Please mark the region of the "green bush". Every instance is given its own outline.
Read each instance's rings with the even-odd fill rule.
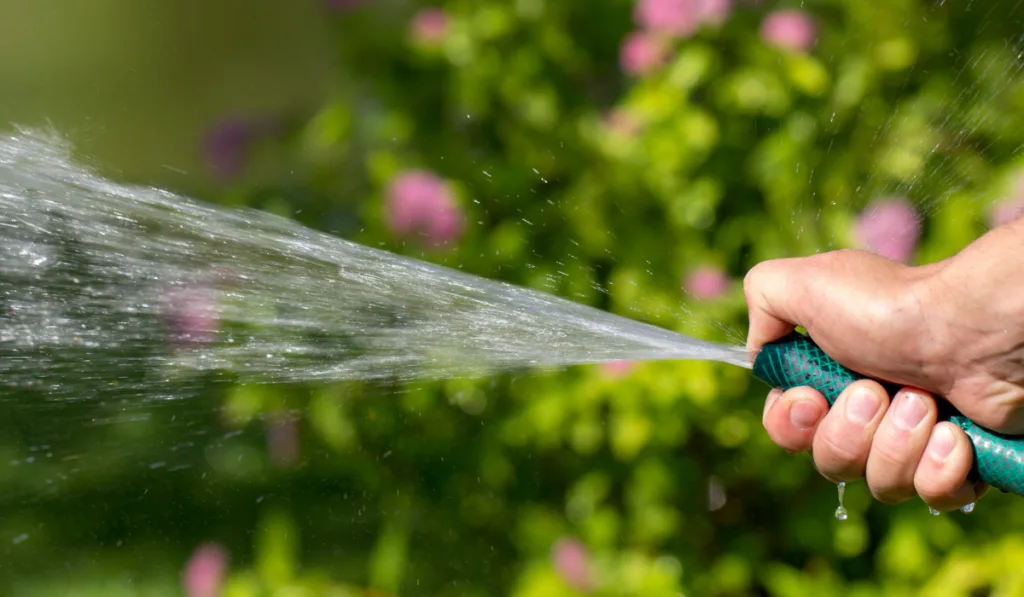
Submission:
[[[856,224],[874,201],[897,199],[920,215],[919,232],[908,233],[911,263],[928,263],[953,254],[992,226],[993,207],[1017,200],[1018,150],[1024,140],[1024,90],[1015,38],[1014,3],[830,0],[812,3],[738,2],[721,22],[707,21],[690,34],[650,38],[625,67],[619,54],[638,28],[633,0],[454,0],[428,4],[333,2],[324,9],[336,32],[337,78],[333,94],[311,113],[209,147],[221,159],[258,148],[278,153],[293,174],[279,181],[228,179],[220,203],[262,208],[360,242],[548,292],[702,338],[740,344],[747,320],[740,279],[761,260],[865,245]],[[126,569],[172,587],[192,549],[208,540],[222,545],[228,557],[225,595],[478,595],[796,596],[813,595],[1023,595],[1024,511],[1017,498],[995,493],[972,513],[932,516],[919,500],[893,507],[875,503],[861,483],[847,487],[848,520],[835,520],[836,488],[818,476],[806,455],[790,456],[767,440],[760,418],[766,387],[729,365],[684,362],[631,364],[388,387],[365,384],[278,388],[240,386],[218,396],[230,417],[211,414],[201,423],[227,438],[202,446],[189,470],[138,477],[115,467],[75,491],[92,523],[60,526],[67,514],[46,501],[5,530],[48,528],[20,546],[14,565],[45,576],[51,554],[101,542],[88,583]],[[412,173],[447,215],[442,232],[396,232],[395,182]],[[781,47],[761,35],[767,17],[782,9],[804,10],[814,24],[815,44],[806,50]],[[265,447],[263,418],[299,413],[297,454],[277,461]],[[116,455],[165,454],[171,440],[154,422],[154,434],[118,439]],[[133,555],[103,541],[121,526],[131,531]],[[19,586],[35,595],[52,585],[25,572]],[[11,472],[11,484],[41,483],[37,473]],[[141,487],[159,487],[159,497],[138,498]]]

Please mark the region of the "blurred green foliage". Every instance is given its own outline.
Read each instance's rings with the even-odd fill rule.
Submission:
[[[639,77],[622,72],[619,51],[634,24],[632,0],[451,0],[434,4],[337,2],[322,9],[333,35],[336,84],[316,108],[291,114],[247,148],[284,165],[279,176],[252,176],[253,164],[208,199],[265,209],[361,242],[546,291],[703,338],[741,343],[746,314],[739,279],[757,261],[859,245],[853,226],[864,207],[879,197],[904,196],[923,216],[917,264],[943,259],[986,231],[992,206],[1014,196],[1024,129],[1024,98],[1014,3],[824,0],[802,6],[817,25],[817,43],[807,53],[773,47],[758,33],[767,13],[791,4],[754,1],[736,4],[724,22],[673,42],[662,65]],[[77,480],[49,490],[61,469],[0,465],[0,482],[10,489],[0,525],[0,574],[10,595],[182,595],[180,570],[198,545],[215,541],[228,556],[224,597],[331,595],[545,596],[582,594],[663,596],[1024,595],[1024,506],[1012,496],[987,496],[972,514],[931,515],[920,501],[884,507],[856,482],[846,490],[847,521],[835,520],[836,488],[818,476],[806,455],[790,456],[769,442],[759,422],[765,389],[741,370],[707,363],[649,363],[617,371],[597,367],[400,387],[364,384],[276,388],[238,385],[185,405],[140,407],[151,416],[132,426],[109,425],[106,445],[86,445]],[[413,168],[431,171],[449,182],[467,226],[457,242],[437,250],[388,230],[385,198],[396,175]],[[732,280],[723,294],[702,300],[681,288],[689,272],[710,265]],[[290,420],[298,437],[297,458],[274,460],[266,420]],[[442,8],[445,30],[435,41],[416,39],[410,26],[419,9]],[[40,442],[13,433],[0,446],[4,462],[31,458]],[[173,456],[189,467],[137,467]],[[585,584],[573,586],[571,567],[584,568]]]

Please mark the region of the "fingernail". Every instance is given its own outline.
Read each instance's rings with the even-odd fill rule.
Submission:
[[[951,430],[944,426],[936,429],[932,435],[927,446],[928,453],[935,459],[939,461],[944,461],[951,453],[955,445],[955,438]]]
[[[923,399],[915,393],[905,393],[899,399],[895,410],[893,422],[899,428],[906,430],[913,429],[921,423],[927,413],[927,407]]]
[[[872,419],[877,412],[880,406],[880,401],[873,391],[867,388],[859,388],[852,394],[847,402],[845,411],[848,419],[857,424],[865,424]]]
[[[800,429],[807,429],[815,425],[818,421],[821,415],[820,409],[806,400],[794,402],[790,409],[790,419],[792,424]]]

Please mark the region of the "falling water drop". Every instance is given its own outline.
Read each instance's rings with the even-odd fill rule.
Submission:
[[[838,490],[839,505],[835,512],[835,516],[838,520],[843,521],[847,519],[848,513],[843,504],[845,489],[845,482],[839,482],[837,486]]]
[[[965,505],[960,508],[961,512],[968,514],[974,511],[975,504],[976,503],[972,502],[970,503]]]

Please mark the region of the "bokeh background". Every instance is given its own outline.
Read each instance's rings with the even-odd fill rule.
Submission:
[[[948,257],[992,227],[1024,213],[1020,150],[1024,142],[1021,15],[1017,2],[688,0],[352,0],[140,3],[129,0],[0,3],[0,118],[8,125],[50,126],[73,142],[80,157],[116,180],[166,187],[210,202],[263,209],[352,240],[556,294],[703,338],[739,343],[745,334],[742,275],[758,261],[848,247],[865,248],[914,265]],[[817,475],[806,455],[790,456],[770,443],[759,422],[766,389],[742,370],[708,363],[618,363],[607,366],[402,386],[228,387],[189,403],[162,405],[145,426],[116,423],[117,408],[79,450],[104,464],[60,485],[40,442],[24,431],[53,412],[6,404],[0,430],[0,589],[3,595],[371,596],[601,596],[1024,595],[1024,507],[1018,497],[993,493],[970,514],[931,515],[919,500],[893,507],[875,503],[861,483],[846,488],[847,521],[836,520],[837,488]],[[180,467],[128,466],[176,454]]]

